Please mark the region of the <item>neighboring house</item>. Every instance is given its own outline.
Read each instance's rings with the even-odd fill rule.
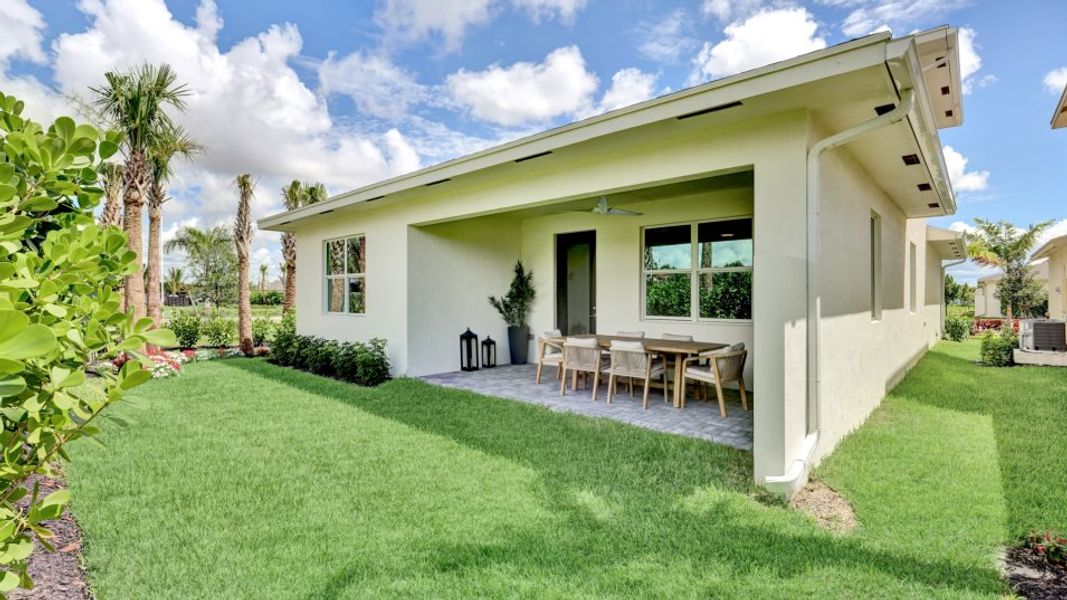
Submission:
[[[1040,247],[1033,255],[1034,260],[1045,260],[1046,286],[1048,291],[1049,305],[1048,311],[1050,319],[1067,320],[1067,236],[1060,236],[1049,241]]]
[[[886,393],[940,336],[943,313],[943,261],[965,257],[964,243],[956,233],[927,227],[926,218],[953,214],[956,208],[937,130],[963,122],[956,29],[942,28],[898,39],[879,33],[587,119],[333,197],[327,201],[262,219],[260,228],[297,233],[297,328],[300,333],[354,341],[385,336],[396,374],[416,375],[459,370],[458,337],[466,328],[505,341],[506,326],[485,298],[506,291],[517,258],[533,270],[538,294],[529,319],[534,333],[559,327],[565,332],[643,330],[649,335],[685,332],[705,341],[744,342],[751,351],[746,381],[754,392],[754,478],[787,493],[806,481],[808,470],[869,415]],[[615,216],[590,213],[601,197],[640,216]]]
[[[1005,318],[1006,316],[997,297],[997,290],[999,282],[1003,276],[1002,271],[977,279],[975,295],[975,316],[989,318]],[[1035,254],[1031,263],[1035,278],[1039,280],[1046,292],[1050,292],[1049,280],[1050,264],[1047,259],[1043,259]],[[1017,318],[1021,318],[1021,315],[1013,315]]]
[[[1051,123],[1051,127],[1055,129],[1067,127],[1067,87],[1066,85],[1063,93],[1062,93],[1052,118]]]

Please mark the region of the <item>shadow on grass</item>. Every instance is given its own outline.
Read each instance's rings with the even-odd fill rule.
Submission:
[[[400,379],[373,390],[286,369],[260,361],[231,360],[226,365],[308,393],[316,394],[537,470],[549,521],[514,525],[487,544],[436,544],[423,576],[460,576],[474,581],[486,573],[511,573],[515,584],[545,581],[545,585],[587,585],[628,594],[662,595],[664,582],[654,577],[623,577],[618,570],[637,563],[681,577],[675,567],[695,563],[689,592],[698,595],[714,595],[713,587],[725,581],[699,577],[711,565],[730,570],[729,581],[745,576],[789,579],[820,570],[805,589],[821,592],[854,589],[863,573],[875,571],[906,585],[917,584],[945,591],[995,594],[1003,590],[994,570],[961,566],[935,557],[904,556],[868,548],[855,538],[838,538],[821,531],[791,510],[763,506],[750,499],[752,461],[750,453],[702,441],[650,431],[607,420],[550,411],[544,408],[430,385],[417,380]],[[354,563],[328,581],[312,597],[333,597],[379,572],[381,565]],[[599,515],[580,499],[580,491],[612,508]],[[838,571],[838,581],[824,580],[827,569]]]

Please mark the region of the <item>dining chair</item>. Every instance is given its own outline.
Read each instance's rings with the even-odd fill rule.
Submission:
[[[568,370],[572,373],[572,389],[577,391],[577,382],[579,373],[593,375],[593,383],[592,398],[595,402],[599,384],[599,377],[604,365],[599,346],[596,338],[580,338],[568,337],[563,346],[561,369],[560,395],[565,396]]]
[[[697,356],[685,360],[683,366],[683,386],[690,380],[707,383],[715,386],[721,417],[725,418],[727,414],[723,392],[723,384],[735,380],[738,384],[743,409],[748,411],[747,394],[743,378],[744,367],[747,357],[747,351],[743,342],[723,349],[702,353]],[[684,408],[686,395],[683,387],[682,399],[682,407]]]
[[[693,340],[693,335],[681,334],[665,333],[661,335],[661,339],[676,341],[683,341],[692,342]]]
[[[537,366],[535,380],[536,385],[540,383],[543,367],[546,365],[555,366],[557,370],[557,379],[562,376],[561,366],[563,355],[563,346],[549,340],[554,339],[558,339],[562,335],[559,329],[543,332],[542,337],[538,338],[537,347]]]
[[[643,409],[647,410],[650,384],[653,378],[662,379],[665,391],[667,387],[666,372],[664,361],[653,358],[652,354],[646,350],[643,343],[639,341],[616,341],[611,342],[610,351],[611,359],[609,367],[605,372],[609,375],[607,403],[610,404],[615,391],[616,378],[621,377],[627,378],[631,381],[638,379],[644,381],[643,400]]]
[[[645,336],[645,331],[617,331],[616,335],[621,337],[644,338]]]
[[[693,335],[683,334],[663,333],[660,337],[665,340],[693,342]],[[673,382],[673,357],[669,356],[665,356],[665,368],[667,369],[668,379],[677,385],[677,382]],[[665,391],[665,401],[669,402],[669,398]]]

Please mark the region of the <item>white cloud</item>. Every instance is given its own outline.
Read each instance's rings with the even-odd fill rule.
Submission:
[[[655,74],[646,73],[636,68],[626,68],[615,73],[612,77],[612,82],[610,88],[606,90],[599,104],[600,112],[606,112],[641,102],[653,98],[655,82],[657,78]]]
[[[43,16],[25,0],[0,0],[0,21],[4,24],[3,33],[0,37],[0,63],[5,69],[11,58],[19,58],[40,64],[45,62],[46,56],[42,47],[43,33],[45,26]]]
[[[483,25],[490,21],[492,0],[450,0],[446,2],[439,0],[385,0],[375,14],[375,20],[386,32],[386,42],[398,41],[407,43],[420,41],[434,37],[439,37],[446,51],[455,51],[461,46],[466,31],[469,27]]]
[[[478,119],[505,126],[515,126],[532,122],[544,122],[561,115],[573,113],[588,105],[598,83],[597,77],[587,69],[580,51],[575,45],[557,49],[550,53],[542,63],[519,62],[507,67],[495,64],[482,71],[469,71],[462,69],[448,77],[445,86],[452,101]]]
[[[512,0],[515,6],[528,12],[536,23],[546,18],[558,18],[563,24],[571,24],[575,22],[577,13],[585,8],[588,0]]]
[[[1062,94],[1067,84],[1067,67],[1062,67],[1053,70],[1046,74],[1043,81],[1045,87],[1050,93],[1057,94]]]
[[[424,100],[427,93],[425,87],[418,83],[414,74],[396,65],[386,56],[358,51],[339,59],[332,54],[317,68],[321,91],[325,93],[339,93],[351,97],[359,110],[367,115],[395,120],[405,116],[412,106]]]
[[[977,34],[974,29],[964,27],[959,29],[959,45],[960,77],[964,94],[969,94],[976,88],[985,86],[996,81],[996,76],[988,74],[980,77],[975,77],[982,65],[982,61],[977,51],[979,47],[973,42]]]
[[[694,61],[695,67],[690,79],[692,83],[723,77],[827,47],[825,39],[817,35],[818,26],[813,16],[803,8],[763,10],[741,22],[729,25],[725,29],[726,38],[714,45],[707,41]]]
[[[680,58],[691,53],[696,47],[698,43],[689,33],[691,22],[689,14],[683,9],[676,9],[657,21],[639,24],[636,30],[638,37],[642,40],[637,47],[638,53],[644,57],[655,62],[671,64],[679,62]]]
[[[856,37],[866,35],[882,26],[887,26],[895,30],[907,31],[917,26],[942,17],[951,12],[967,5],[970,0],[856,0],[852,2],[824,1],[824,4],[855,7],[845,19],[842,25],[842,31],[847,35]]]
[[[746,18],[758,12],[770,3],[765,0],[704,0],[702,7],[702,11],[705,15],[709,15],[713,16],[721,22],[726,23]]]
[[[948,227],[953,231],[964,233],[974,233],[977,229],[972,225],[963,221],[955,221]]]
[[[950,146],[945,145],[943,149],[948,174],[954,190],[958,192],[980,192],[987,189],[990,172],[986,170],[972,171],[966,171],[968,159]]]

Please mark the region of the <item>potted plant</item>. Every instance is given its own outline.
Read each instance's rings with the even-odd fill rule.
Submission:
[[[526,271],[521,261],[517,261],[514,270],[514,276],[507,294],[501,297],[490,296],[488,300],[491,305],[498,310],[508,325],[508,333],[511,364],[525,364],[527,360],[529,330],[526,320],[530,308],[535,296],[535,290],[532,284],[533,271]]]

